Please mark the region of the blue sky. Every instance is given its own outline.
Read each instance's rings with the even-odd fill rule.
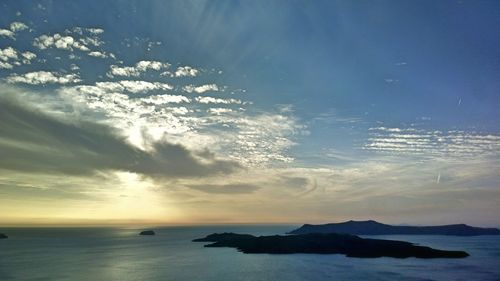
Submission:
[[[114,1],[43,1],[37,2],[7,1],[1,4],[0,31],[0,75],[3,114],[1,142],[0,183],[6,196],[0,200],[6,223],[30,223],[37,218],[44,223],[132,223],[293,222],[372,218],[393,222],[448,223],[462,221],[481,224],[499,224],[493,215],[498,212],[500,127],[500,93],[500,5],[494,1]],[[136,216],[127,215],[126,209],[138,201]],[[32,202],[32,208],[19,208],[19,202]]]

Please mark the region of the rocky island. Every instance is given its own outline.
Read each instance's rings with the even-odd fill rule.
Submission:
[[[367,239],[348,234],[324,233],[307,234],[295,235],[255,236],[247,234],[223,233],[219,234],[215,233],[202,238],[193,240],[193,242],[213,242],[204,246],[207,247],[233,247],[244,253],[257,253],[280,254],[303,253],[328,254],[342,254],[348,257],[369,258],[385,257],[402,258],[414,257],[419,258],[464,258],[470,255],[463,251],[452,251],[440,250],[422,246],[418,246],[408,242],[376,239]]]
[[[145,231],[141,231],[139,235],[155,235],[155,232],[152,230],[143,230]]]
[[[288,233],[291,234],[324,233],[343,233],[357,235],[443,235],[466,236],[489,235],[500,235],[500,229],[494,228],[486,228],[474,227],[464,224],[458,224],[434,226],[399,226],[380,223],[372,220],[364,221],[351,221],[339,223],[333,223],[317,225],[305,224],[299,228]]]
[[[9,237],[5,234],[1,233],[0,233],[0,239],[5,239]]]

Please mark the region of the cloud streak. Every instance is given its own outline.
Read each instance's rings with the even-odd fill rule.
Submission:
[[[40,85],[52,83],[59,84],[67,84],[80,82],[81,80],[77,74],[61,74],[56,72],[42,71],[37,71],[35,72],[31,72],[23,74],[12,74],[7,77],[6,80],[9,83],[20,83],[36,85]]]
[[[247,184],[237,183],[235,184],[224,184],[220,185],[212,184],[204,184],[188,185],[189,188],[200,191],[205,193],[214,194],[250,194],[260,189],[260,187],[252,184]]]
[[[470,158],[482,156],[494,155],[500,151],[500,136],[493,134],[488,134],[455,130],[444,131],[434,130],[428,130],[412,128],[400,128],[374,127],[370,129],[370,136],[367,141],[363,146],[363,149],[371,151],[398,154],[405,154],[435,157]]]

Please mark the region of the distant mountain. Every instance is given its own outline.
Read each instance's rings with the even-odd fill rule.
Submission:
[[[399,226],[380,223],[372,220],[364,221],[351,221],[318,225],[305,224],[299,228],[288,233],[291,234],[324,233],[343,233],[357,235],[443,235],[466,236],[489,235],[500,235],[500,229],[494,228],[486,228],[474,227],[464,224],[459,224],[435,226]]]
[[[265,253],[274,254],[308,253],[325,254],[342,254],[348,257],[353,257],[372,258],[383,257],[406,258],[410,257],[423,258],[464,258],[470,255],[463,251],[445,251],[417,245],[408,242],[376,239],[365,239],[354,235],[330,233],[320,233],[296,235],[253,236],[246,234],[225,233],[217,234],[218,233],[209,235],[204,238],[192,240],[195,242],[213,242],[204,246],[207,247],[233,247],[244,253],[251,254]]]

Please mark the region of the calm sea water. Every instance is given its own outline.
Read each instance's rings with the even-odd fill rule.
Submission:
[[[184,280],[321,280],[500,280],[500,236],[456,237],[434,236],[376,236],[380,238],[408,241],[442,249],[466,250],[471,256],[464,259],[435,259],[427,260],[411,258],[407,259],[382,258],[372,259],[349,258],[339,255],[294,254],[290,255],[242,254],[231,248],[204,248],[202,243],[191,242],[192,239],[202,237],[210,233],[227,231],[260,235],[281,234],[297,226],[217,226],[152,228],[157,232],[157,236],[138,236],[139,229],[95,228],[0,228],[0,232],[8,233],[9,239],[0,239],[0,280]]]

